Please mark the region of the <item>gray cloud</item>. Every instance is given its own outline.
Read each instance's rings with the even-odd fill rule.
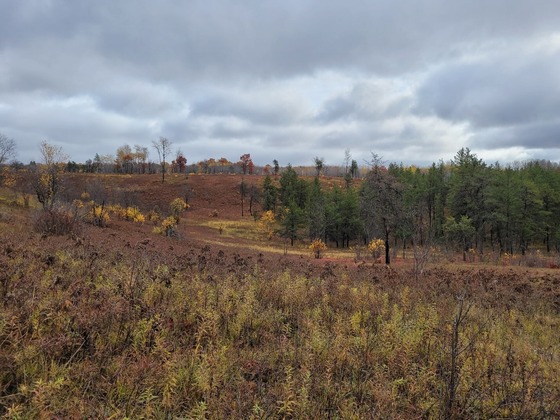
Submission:
[[[316,154],[330,162],[342,161],[346,147],[359,159],[367,159],[371,150],[383,155],[386,160],[419,164],[450,157],[463,145],[491,157],[494,149],[511,158],[541,156],[543,148],[550,150],[549,159],[560,159],[556,144],[560,103],[560,4],[556,0],[428,1],[322,1],[298,0],[189,2],[134,0],[112,1],[0,0],[4,20],[0,28],[0,131],[17,141],[20,160],[37,159],[37,145],[43,138],[59,143],[74,160],[83,161],[97,154],[108,154],[124,143],[148,145],[161,135],[168,137],[189,156],[189,162],[219,155],[235,160],[242,153],[249,152],[265,164],[275,158],[295,164],[309,163]]]
[[[560,62],[557,54],[560,49],[560,44],[557,40],[547,48],[537,44],[532,48],[526,45],[509,46],[491,55],[486,55],[473,61],[457,63],[443,67],[430,75],[418,91],[417,103],[419,114],[432,113],[445,120],[468,123],[472,130],[471,143],[473,147],[483,150],[496,148],[557,149],[560,138],[560,128],[558,120],[558,110],[560,110]]]
[[[352,119],[368,121],[391,118],[404,112],[410,107],[411,99],[408,93],[402,92],[390,82],[383,83],[384,81],[380,80],[375,82],[359,82],[354,85],[350,91],[329,100],[324,103],[323,108],[318,117],[318,121],[325,122]]]
[[[544,56],[531,53],[518,57],[513,55],[486,58],[480,61],[453,64],[445,67],[431,75],[419,91],[418,102],[423,109],[433,111],[442,118],[460,121],[468,121],[479,127],[504,126],[522,124],[532,121],[554,119],[560,106],[560,62],[556,56]]]
[[[493,148],[516,147],[527,149],[560,149],[560,119],[556,119],[551,121],[531,123],[524,125],[519,125],[508,127],[502,127],[480,132],[473,135],[472,144],[479,148]]]
[[[245,93],[210,95],[191,104],[191,111],[193,116],[234,117],[256,124],[262,124],[276,126],[296,123],[301,120],[305,111],[296,101],[288,98],[284,98],[264,92],[253,93],[249,94]]]
[[[94,50],[115,63],[126,62],[139,66],[137,71],[155,77],[183,77],[203,73],[222,76],[229,73],[262,77],[307,73],[319,68],[361,68],[381,72],[405,72],[414,67],[455,54],[455,45],[485,43],[488,38],[521,37],[557,28],[559,6],[554,0],[526,1],[458,1],[433,0],[424,2],[356,1],[351,4],[337,0],[326,0],[320,4],[307,0],[234,2],[230,0],[211,2],[189,2],[136,0],[132,2],[93,2],[78,0],[69,4],[61,0],[20,2],[5,1],[7,24],[3,32],[5,42],[20,47],[34,42],[38,38],[57,40],[86,40]]]

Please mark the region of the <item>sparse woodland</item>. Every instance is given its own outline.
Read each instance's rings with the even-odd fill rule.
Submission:
[[[300,177],[290,166],[268,176],[244,175],[189,175],[169,173],[164,182],[159,174],[66,174],[56,162],[33,173],[4,169],[0,196],[0,415],[11,418],[555,418],[560,416],[560,276],[558,265],[560,194],[558,166],[533,163],[505,168],[485,165],[467,150],[460,151],[452,163],[420,170],[373,162],[364,177]]]

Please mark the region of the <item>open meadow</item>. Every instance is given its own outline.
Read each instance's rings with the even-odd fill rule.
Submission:
[[[42,210],[25,178],[0,191],[0,415],[7,418],[386,418],[560,418],[560,271],[556,254],[544,255],[537,264],[521,263],[513,257],[474,258],[470,262],[435,248],[419,271],[410,248],[396,251],[390,267],[357,250],[358,239],[347,249],[330,243],[317,259],[303,237],[293,245],[261,223],[261,203],[241,196],[239,185],[262,187],[264,176],[170,174],[163,184],[159,175],[66,174],[59,197],[64,204],[50,220]],[[322,178],[325,189],[344,180]]]

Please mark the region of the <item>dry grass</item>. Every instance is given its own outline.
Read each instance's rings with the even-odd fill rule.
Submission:
[[[257,224],[254,220],[219,220],[211,220],[199,222],[198,225],[208,227],[212,229],[225,237],[230,238],[244,239],[256,242],[261,242],[264,237],[263,233],[259,231]]]
[[[282,239],[265,240],[251,219],[238,220],[232,212],[218,220],[186,215],[179,225],[181,236],[172,239],[150,233],[153,226],[114,220],[106,229],[85,225],[79,235],[43,238],[29,229],[34,210],[0,204],[0,417],[21,418],[443,418],[556,418],[560,413],[560,280],[557,270],[511,266],[430,264],[417,282],[407,265],[352,264],[354,252],[329,249],[323,260],[315,260],[306,247],[284,250]],[[138,192],[151,203],[160,198],[143,187]],[[459,326],[455,320],[462,304],[469,311]],[[178,197],[173,185],[163,198]],[[204,202],[206,196],[199,193],[191,204]],[[207,209],[219,207],[210,200]],[[220,236],[220,223],[226,224]]]
[[[322,418],[329,417],[369,418],[373,414],[393,418],[442,417],[451,376],[450,343],[457,296],[463,296],[472,308],[459,332],[460,355],[454,371],[459,385],[450,409],[454,417],[551,417],[560,410],[557,378],[560,374],[559,313],[541,294],[556,281],[553,277],[525,280],[513,272],[429,270],[421,285],[411,282],[407,272],[366,266],[352,270],[331,262],[316,266],[312,257],[288,259],[220,248],[180,249],[176,240],[141,240],[130,246],[115,247],[120,238],[107,233],[113,242],[97,244],[62,238],[20,240],[11,234],[2,234],[0,293],[2,308],[0,315],[0,400],[6,417],[150,417],[227,418],[272,417]],[[172,253],[164,244],[174,244]]]

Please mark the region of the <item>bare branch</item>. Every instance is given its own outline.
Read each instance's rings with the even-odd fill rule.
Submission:
[[[9,160],[14,158],[16,154],[16,148],[15,141],[0,133],[0,165],[8,162]]]
[[[152,146],[156,149],[162,169],[162,182],[166,181],[165,180],[166,166],[166,158],[170,151],[172,144],[170,140],[164,137],[160,137],[159,140],[152,142]]]

